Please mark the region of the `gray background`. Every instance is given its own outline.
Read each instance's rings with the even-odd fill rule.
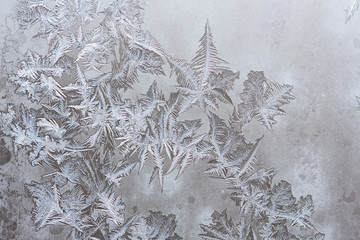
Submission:
[[[145,23],[143,29],[149,30],[166,51],[189,61],[193,58],[198,47],[198,41],[203,33],[206,20],[209,19],[216,46],[221,57],[227,61],[232,70],[240,71],[240,78],[232,94],[235,104],[247,74],[251,70],[263,70],[268,79],[293,85],[296,100],[285,107],[287,115],[279,118],[271,133],[253,123],[247,127],[247,136],[251,140],[266,134],[258,156],[260,165],[275,168],[278,172],[275,181],[282,179],[290,181],[295,197],[312,193],[315,204],[314,224],[319,231],[325,233],[328,240],[360,240],[360,181],[359,177],[360,135],[360,112],[355,97],[360,94],[360,12],[357,12],[348,24],[344,24],[347,0],[270,0],[253,0],[249,1],[227,0],[148,0],[145,9]],[[231,209],[232,203],[226,197],[228,193],[221,183],[201,175],[201,171],[206,167],[201,162],[195,167],[190,167],[180,179],[174,182],[172,175],[165,179],[165,187],[164,194],[160,195],[157,183],[146,185],[150,173],[145,170],[139,177],[135,175],[126,180],[122,188],[123,197],[130,213],[135,205],[141,211],[152,209],[177,214],[178,232],[187,239],[194,239],[199,230],[198,223],[208,221],[213,210]],[[32,203],[24,197],[23,183],[34,179],[39,181],[40,174],[47,171],[40,168],[31,168],[25,159],[12,160],[8,165],[0,169],[0,175],[9,179],[1,185],[8,192],[15,191],[18,195],[8,194],[7,201],[3,200],[1,204],[9,204],[9,199],[14,203],[19,202],[26,210],[26,214],[22,216],[18,206],[7,207],[14,213],[13,219],[20,219],[17,223],[17,231],[21,239],[63,239],[67,229],[46,228],[40,232],[35,233],[30,221],[29,212]],[[1,90],[0,103],[2,110],[6,102],[15,101],[10,88],[2,79]],[[14,2],[1,0],[1,20],[13,13]],[[143,92],[156,77],[145,75],[142,83],[135,86],[134,94],[138,91]],[[175,83],[165,79],[159,81],[159,86],[164,90],[172,88]],[[5,22],[1,21],[1,41],[6,35]],[[226,116],[231,110],[225,110],[222,114]],[[63,231],[55,235],[54,230]]]

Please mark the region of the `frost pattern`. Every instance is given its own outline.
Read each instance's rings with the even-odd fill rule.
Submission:
[[[135,168],[140,172],[146,164],[152,164],[154,170],[149,182],[157,177],[162,191],[166,175],[176,170],[178,179],[190,165],[205,160],[209,167],[204,173],[228,182],[233,190],[230,196],[239,208],[238,222],[234,223],[225,210],[221,213],[214,211],[211,225],[201,224],[202,233],[199,237],[208,239],[323,239],[323,235],[316,231],[310,220],[313,210],[313,203],[310,194],[297,200],[292,196],[290,184],[284,181],[273,185],[274,170],[256,167],[256,154],[262,142],[262,136],[253,143],[247,141],[242,132],[243,127],[255,118],[270,131],[276,122],[275,117],[286,114],[282,107],[294,99],[291,85],[269,81],[261,71],[251,71],[245,81],[240,103],[234,103],[228,93],[239,76],[239,72],[234,72],[226,66],[227,62],[219,57],[208,21],[200,41],[200,47],[191,63],[168,54],[150,33],[142,30],[144,1],[140,0],[116,0],[104,9],[100,0],[18,0],[17,16],[19,27],[22,31],[38,26],[38,33],[33,37],[48,45],[46,53],[42,55],[33,50],[28,50],[14,72],[9,72],[8,82],[12,84],[16,93],[25,96],[38,107],[33,108],[8,104],[6,111],[0,112],[0,132],[12,138],[15,154],[19,155],[25,149],[31,166],[44,165],[53,170],[42,177],[42,182],[33,181],[25,186],[34,203],[32,214],[36,230],[52,224],[65,224],[73,228],[67,239],[158,239],[175,240],[182,239],[175,231],[177,223],[174,215],[151,211],[146,215],[138,213],[128,218],[124,215],[125,205],[117,190],[121,188],[122,180],[131,174]],[[146,92],[134,100],[125,98],[123,93],[139,81],[139,73],[165,75],[163,65],[167,62],[178,80],[177,91],[172,93],[166,98],[155,80]],[[180,120],[181,114],[193,107],[198,107],[209,117],[209,133],[199,133],[203,122],[199,119]],[[219,110],[220,105],[235,105],[232,115],[226,121],[208,109]],[[313,230],[307,237],[296,236],[289,231],[295,227]]]
[[[354,14],[359,8],[360,1],[358,0],[352,0],[352,2],[348,4],[350,5],[345,9],[346,13],[345,23],[349,22],[352,17]]]
[[[185,60],[179,59],[169,56],[167,58],[172,70],[176,73],[179,85],[178,88],[183,96],[183,103],[181,109],[182,112],[187,110],[195,105],[199,106],[202,111],[205,111],[207,106],[217,110],[219,109],[218,101],[226,103],[233,103],[226,91],[231,90],[235,80],[239,78],[239,72],[235,73],[228,69],[225,65],[227,62],[217,56],[218,54],[217,50],[214,45],[211,30],[207,20],[204,33],[200,40],[200,48],[197,52],[196,56],[192,61],[192,63],[187,63]]]

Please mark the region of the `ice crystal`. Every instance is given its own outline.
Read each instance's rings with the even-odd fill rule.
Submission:
[[[20,149],[26,149],[30,165],[46,165],[53,170],[42,177],[42,182],[33,182],[25,186],[34,202],[33,220],[37,230],[52,224],[65,224],[73,228],[67,239],[182,239],[175,232],[177,222],[174,215],[150,211],[149,215],[138,213],[128,218],[124,215],[126,205],[116,190],[121,187],[122,179],[130,175],[135,168],[140,172],[149,161],[154,168],[150,181],[157,176],[162,191],[166,175],[176,170],[178,179],[192,163],[205,160],[209,167],[204,173],[228,182],[234,191],[230,196],[240,209],[236,224],[228,217],[225,210],[221,213],[214,211],[211,225],[200,224],[203,233],[198,236],[205,239],[323,239],[323,235],[316,232],[310,220],[313,210],[313,203],[310,194],[297,200],[292,196],[290,184],[284,181],[273,185],[274,170],[255,167],[256,155],[262,141],[261,137],[253,143],[247,141],[242,130],[253,119],[257,119],[270,131],[276,122],[275,117],[286,114],[282,107],[294,99],[291,86],[268,80],[262,72],[251,71],[240,95],[241,102],[233,101],[228,93],[239,78],[239,72],[234,72],[226,66],[227,62],[219,57],[208,21],[200,41],[200,47],[191,63],[168,54],[150,33],[142,30],[143,14],[143,0],[116,0],[108,8],[102,8],[100,0],[18,0],[17,16],[19,27],[24,30],[38,26],[38,33],[33,37],[47,43],[47,52],[43,55],[29,49],[15,71],[9,73],[8,81],[14,86],[16,93],[24,95],[39,107],[35,109],[23,105],[17,106],[9,104],[6,111],[0,112],[0,132],[12,138],[16,156]],[[140,80],[139,73],[164,75],[163,64],[169,63],[171,72],[176,74],[178,84],[176,92],[171,92],[166,99],[155,80],[146,92],[135,100],[126,98],[123,93]],[[200,119],[180,120],[183,112],[198,106],[209,118],[209,132],[201,134],[199,130],[203,123]],[[237,105],[228,121],[208,110],[219,110],[219,102]],[[312,237],[295,236],[289,232],[294,227],[314,230]]]
[[[351,19],[354,14],[359,8],[360,1],[358,0],[352,0],[352,1],[346,9],[345,8],[346,14],[345,23],[347,23]]]

